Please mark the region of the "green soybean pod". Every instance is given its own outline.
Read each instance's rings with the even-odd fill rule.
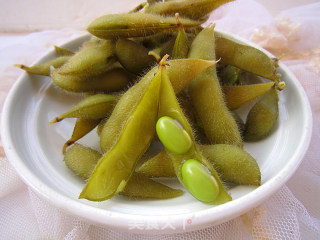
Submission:
[[[84,198],[93,201],[100,201],[108,199],[112,197],[123,190],[135,169],[138,162],[151,143],[155,132],[155,127],[157,119],[161,78],[161,73],[159,70],[149,83],[143,92],[138,98],[138,100],[127,116],[121,129],[118,137],[109,151],[107,151],[99,161],[95,169],[81,193],[79,198]]]
[[[257,98],[261,96],[273,86],[274,86],[274,82],[269,82],[267,83],[263,83],[246,85],[228,86],[224,86],[223,89],[225,100],[229,109],[232,110],[236,109]]]
[[[92,119],[78,118],[76,121],[72,134],[72,135],[63,146],[62,151],[64,155],[65,153],[67,148],[86,135],[90,132],[98,125],[101,120],[102,119]]]
[[[223,94],[217,74],[215,66],[214,66],[207,69],[193,80],[189,85],[188,88],[192,103],[193,103],[200,119],[207,137],[213,145],[219,143],[236,145],[242,148],[242,140],[239,129],[224,100]],[[214,26],[209,26],[201,31],[194,40],[189,51],[189,58],[197,58],[215,60]]]
[[[223,86],[230,86],[234,85],[237,81],[241,73],[241,71],[239,68],[229,65],[227,65],[224,67],[219,71],[218,72],[218,76]]]
[[[71,56],[75,53],[74,52],[68,49],[64,48],[54,45],[55,52],[60,55],[65,56]]]
[[[173,119],[181,125],[180,130],[182,129],[185,137],[190,136],[192,143],[190,147],[188,144],[189,140],[185,141],[187,147],[184,146],[174,149],[179,151],[173,151],[169,148],[165,148],[172,161],[175,172],[181,184],[198,200],[211,204],[221,204],[231,200],[231,198],[227,192],[214,169],[210,163],[200,152],[196,147],[194,138],[191,127],[188,122],[179,106],[176,96],[165,69],[162,70],[162,78],[160,92],[159,108],[158,117],[160,119],[165,116]],[[186,160],[193,159],[198,163],[198,171],[196,170],[186,175],[183,174],[185,167],[188,169],[190,167]],[[198,177],[204,180],[203,188],[198,187],[201,191],[196,191],[198,181],[194,181]],[[167,147],[166,141],[170,143],[170,139],[164,139],[166,140],[161,142]],[[210,193],[206,195],[203,191]],[[166,137],[171,137],[167,133]],[[159,137],[159,132],[157,131]],[[183,138],[183,136],[179,138]]]
[[[107,71],[114,64],[116,60],[115,55],[115,45],[114,41],[102,41],[97,43],[95,42],[89,42],[85,43],[81,49],[74,55],[62,66],[58,70],[60,75],[75,76],[87,76],[96,75]]]
[[[251,109],[247,117],[245,125],[244,138],[245,141],[257,141],[262,139],[269,135],[274,128],[278,119],[279,113],[279,109],[278,104],[279,100],[277,88],[273,87],[265,93],[262,97]]]
[[[229,183],[258,186],[261,182],[261,174],[259,166],[256,160],[248,152],[243,149],[233,145],[221,144],[214,145],[196,145],[201,152],[210,162],[214,167],[222,181]],[[177,177],[172,162],[165,149],[158,154],[145,162],[138,168],[137,172],[151,178],[159,178],[163,177],[168,178]]]
[[[142,175],[137,173],[133,173],[125,188],[118,194],[134,198],[144,198],[165,199],[177,197],[184,193],[180,190],[171,188],[158,182],[152,180]],[[98,152],[90,148],[83,146],[79,144],[76,144],[68,149],[64,157],[64,161],[68,168],[74,173],[85,180],[89,178],[102,155]]]
[[[141,93],[144,92],[149,83],[153,79],[154,75],[158,70],[158,65],[152,69],[139,81],[127,91],[123,94],[117,103],[110,117],[104,126],[101,132],[100,139],[100,146],[102,151],[105,152],[113,145],[119,135],[119,129],[121,129],[131,110],[136,104]],[[173,87],[176,93],[178,93],[193,79],[206,68],[215,64],[215,61],[207,61],[199,59],[180,59],[176,60],[172,60],[168,61],[167,72],[172,82]]]
[[[277,65],[277,61],[271,58],[260,50],[254,47],[240,43],[230,38],[223,36],[216,32],[216,52],[217,58],[221,58],[221,62],[225,64],[229,64],[251,73],[270,79],[274,81],[279,81],[280,76],[276,72]]]
[[[75,118],[96,119],[101,119],[107,116],[112,110],[119,96],[115,95],[105,94],[96,94],[87,97],[71,108],[70,110],[59,116],[50,122],[51,124],[62,120],[65,118]]]
[[[50,74],[50,67],[58,68],[60,67],[67,62],[70,58],[70,56],[61,56],[48,61],[44,63],[43,63],[28,67],[28,66],[21,64],[15,64],[15,66],[20,68],[24,70],[29,73],[38,75],[49,76]]]
[[[135,13],[123,14],[112,14],[104,15],[98,18],[91,22],[87,29],[90,33],[100,38],[105,39],[113,39],[121,37],[129,38],[136,37],[142,37],[155,34],[161,32],[172,32],[176,31],[176,19],[173,17],[163,17],[158,15],[139,12]],[[181,17],[181,21],[185,28],[190,28],[201,25],[202,21],[198,21],[182,18]]]
[[[59,88],[68,92],[74,92],[78,93],[89,92],[114,92],[121,91],[128,87],[128,86],[132,80],[132,76],[126,71],[122,68],[116,67],[98,75],[93,75],[84,77],[80,76],[72,76],[64,75],[60,74],[58,69],[53,70],[50,75],[53,83]]]
[[[179,19],[179,13],[178,13],[174,16],[176,16],[178,28],[178,34],[175,40],[175,41],[172,52],[172,59],[187,58],[189,49],[189,42],[188,37],[185,31],[184,30],[183,26]]]
[[[174,16],[178,12],[183,17],[192,19],[197,20],[205,19],[213,10],[226,3],[233,0],[192,0],[180,1],[174,0],[172,1],[158,2],[148,7],[145,11],[148,13],[158,14],[166,16]]]
[[[140,74],[146,69],[150,67],[156,63],[155,58],[149,55],[149,50],[140,44],[137,43],[128,39],[125,39],[121,38],[117,40],[115,50],[118,60],[121,64],[126,70],[135,74]]]

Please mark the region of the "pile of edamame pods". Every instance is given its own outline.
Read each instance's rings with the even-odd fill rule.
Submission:
[[[119,194],[135,198],[153,198],[164,199],[177,197],[183,194],[183,190],[171,188],[158,182],[153,178],[176,177],[189,193],[202,202],[209,204],[222,204],[232,199],[228,192],[228,184],[249,185],[259,186],[261,182],[261,173],[256,160],[243,149],[243,141],[258,141],[268,136],[272,131],[278,119],[278,91],[284,89],[285,85],[276,72],[279,60],[271,58],[263,52],[253,47],[239,43],[214,31],[214,23],[206,27],[201,27],[211,12],[231,0],[177,0],[163,1],[151,0],[141,4],[128,13],[104,15],[96,19],[87,27],[92,36],[75,52],[59,47],[55,47],[58,57],[47,62],[33,66],[17,65],[31,74],[50,76],[54,85],[65,92],[80,93],[86,97],[69,110],[52,120],[51,124],[59,122],[66,118],[77,118],[72,135],[62,148],[66,165],[71,171],[87,181],[79,197],[94,201],[103,201]],[[99,136],[101,151],[96,151],[76,142],[95,128]],[[163,150],[149,159],[141,161],[154,142],[161,142]],[[244,122],[236,112],[238,108],[254,100],[253,106]],[[252,78],[270,80],[252,84]]]

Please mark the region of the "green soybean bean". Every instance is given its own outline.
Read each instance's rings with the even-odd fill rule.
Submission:
[[[156,63],[155,58],[149,55],[148,56],[149,50],[147,49],[143,46],[142,45],[130,40],[121,38],[117,40],[115,49],[118,60],[125,69],[135,74],[140,74],[146,69],[150,67]]]
[[[181,124],[174,119],[171,118],[166,116],[164,116],[159,119],[158,120],[156,126],[156,131],[159,138],[165,147],[167,149],[172,152],[176,154],[184,154],[188,152],[191,148],[192,144],[192,141],[188,133],[182,128]]]
[[[15,66],[20,68],[24,70],[29,73],[34,74],[48,76],[50,75],[50,67],[58,68],[60,67],[68,61],[70,57],[68,56],[62,56],[48,61],[44,63],[39,64],[29,67],[25,65],[21,64],[15,64]]]
[[[96,19],[88,26],[87,30],[92,34],[100,38],[105,39],[112,39],[122,37],[130,38],[131,37],[141,37],[155,34],[161,32],[172,32],[176,31],[176,21],[174,17],[163,17],[158,15],[138,12],[137,13],[123,14],[110,14],[102,16]],[[185,28],[191,28],[200,25],[203,21],[198,21],[181,18],[181,21]]]
[[[263,83],[247,85],[231,86],[224,86],[223,89],[225,100],[229,109],[232,110],[236,109],[257,98],[261,96],[273,86],[274,86],[274,82],[269,82],[267,83]]]
[[[110,69],[110,68],[116,60],[115,55],[115,43],[112,41],[102,41],[97,43],[95,42],[88,42],[74,55],[61,67],[58,70],[60,75],[75,76],[90,76],[99,74],[105,72]]]
[[[242,148],[242,139],[238,127],[227,106],[224,100],[223,93],[217,75],[215,66],[214,66],[207,69],[193,80],[189,85],[189,93],[202,124],[207,137],[213,145],[219,143],[236,145]],[[189,58],[197,58],[215,60],[214,26],[209,26],[201,31],[193,41],[189,53]]]
[[[126,71],[122,68],[116,67],[98,75],[94,75],[85,77],[73,76],[63,75],[59,73],[58,69],[51,71],[50,75],[53,82],[56,86],[63,90],[70,92],[112,92],[121,91],[125,89],[131,82],[133,77]]]
[[[192,130],[180,107],[176,98],[175,93],[165,69],[163,67],[162,72],[159,106],[158,118],[165,116],[170,117],[180,123],[182,127],[190,137],[192,141],[191,149],[187,152],[182,154],[177,154],[167,149],[166,150],[173,163],[176,174],[181,184],[197,199],[204,202],[211,204],[219,204],[224,203],[231,200],[231,198],[225,189],[218,176],[212,166],[209,162],[199,151],[196,146]],[[198,160],[200,165],[208,171],[210,175],[217,183],[219,191],[218,194],[212,195],[210,199],[204,198],[196,192],[193,191],[193,185],[187,185],[182,175],[182,169],[184,162],[188,159],[193,159]],[[211,181],[210,178],[206,180]]]
[[[132,109],[136,104],[142,92],[144,92],[154,75],[158,70],[158,65],[151,70],[136,84],[123,94],[115,107],[113,112],[103,128],[101,132],[100,139],[100,146],[102,151],[105,152],[111,147],[119,136],[119,132]],[[171,80],[174,89],[177,94],[193,79],[206,68],[215,64],[215,61],[208,61],[197,59],[181,59],[177,60],[172,60],[168,61],[167,72]]]
[[[279,112],[278,101],[279,103],[278,90],[274,87],[265,93],[259,101],[253,106],[248,115],[246,121],[245,125],[244,140],[247,141],[255,141],[260,140],[264,138],[269,135],[275,126],[278,118]]]
[[[146,198],[165,199],[172,198],[180,196],[183,192],[180,190],[171,188],[158,182],[152,180],[140,174],[133,173],[125,188],[118,194],[134,198]],[[79,144],[76,144],[68,149],[64,157],[64,161],[69,169],[74,173],[85,180],[89,178],[102,155],[98,152],[92,149],[83,146]]]
[[[107,116],[112,110],[118,98],[119,97],[115,95],[101,94],[94,94],[96,95],[92,95],[85,98],[76,105],[71,108],[70,110],[63,114],[57,117],[49,123],[51,123],[51,124],[62,120],[65,118],[74,118],[97,119],[101,119]]]
[[[183,17],[198,20],[205,19],[213,10],[226,3],[233,0],[188,0],[184,1],[175,1],[159,2],[152,5],[144,10],[148,13],[158,14],[166,16],[174,16],[178,12]]]
[[[63,154],[65,154],[67,148],[86,135],[90,132],[98,125],[101,120],[102,119],[92,119],[78,118],[76,121],[71,138],[65,143],[62,149]]]
[[[198,161],[193,159],[189,159],[183,163],[181,172],[184,183],[191,194],[201,201],[206,202],[210,202],[216,199],[219,193],[219,187],[217,181],[211,175],[205,167]]]
[[[217,144],[215,145],[197,145],[202,154],[207,158],[214,167],[223,182],[241,185],[248,185],[259,186],[261,182],[261,174],[259,166],[256,160],[246,151],[234,145]],[[163,177],[167,178],[176,177],[173,164],[167,153],[163,150],[158,154],[145,162],[138,168],[137,172],[151,178],[159,178]]]
[[[270,79],[274,81],[279,81],[280,76],[276,73],[276,69],[278,65],[276,60],[273,59],[260,50],[254,47],[240,43],[224,36],[216,34],[216,52],[217,58],[221,58],[221,62],[225,64],[229,64],[251,73]]]

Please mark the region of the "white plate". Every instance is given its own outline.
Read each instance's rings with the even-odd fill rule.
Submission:
[[[89,220],[112,228],[135,233],[176,232],[193,230],[203,228],[227,221],[244,213],[260,204],[278,190],[292,175],[299,165],[308,147],[311,135],[312,119],[309,103],[301,85],[291,72],[284,65],[280,63],[279,71],[288,88],[280,93],[280,119],[274,132],[265,140],[254,143],[245,143],[245,149],[256,158],[261,169],[262,175],[262,185],[257,188],[242,186],[238,186],[229,190],[233,201],[217,206],[206,205],[194,199],[187,193],[176,199],[151,201],[140,200],[132,201],[118,195],[112,199],[98,203],[85,200],[79,200],[78,196],[85,184],[66,168],[61,151],[64,142],[71,136],[73,120],[65,120],[59,123],[49,126],[48,122],[68,109],[79,101],[80,97],[66,94],[53,86],[49,78],[45,77],[23,74],[10,91],[3,108],[2,129],[2,139],[7,157],[23,180],[40,195],[61,209]],[[81,141],[93,147],[98,146],[98,139],[94,131],[87,136]],[[72,49],[76,49],[83,41],[88,39],[87,35],[66,43],[64,47]],[[53,49],[36,63],[43,62],[55,56]],[[172,180],[167,182],[172,186],[179,187],[178,183]]]

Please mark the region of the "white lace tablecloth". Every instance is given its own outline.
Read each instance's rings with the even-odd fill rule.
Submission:
[[[284,11],[274,17],[261,5],[252,0],[238,0],[220,8],[211,16],[210,21],[215,22],[218,29],[233,33],[256,43],[278,56],[284,54],[282,61],[287,65],[300,81],[307,94],[311,105],[313,116],[313,132],[310,146],[298,170],[282,189],[258,207],[243,215],[226,223],[197,231],[170,235],[137,235],[123,232],[119,232],[89,223],[82,219],[66,214],[39,197],[27,186],[23,183],[8,161],[0,143],[0,239],[112,239],[233,239],[237,240],[248,239],[320,239],[320,150],[319,146],[320,142],[320,3],[311,4]],[[16,63],[30,65],[53,46],[61,44],[84,33],[78,30],[69,29],[53,30],[24,34],[0,34],[0,107],[2,107],[9,90],[18,77],[23,71],[12,66]]]

